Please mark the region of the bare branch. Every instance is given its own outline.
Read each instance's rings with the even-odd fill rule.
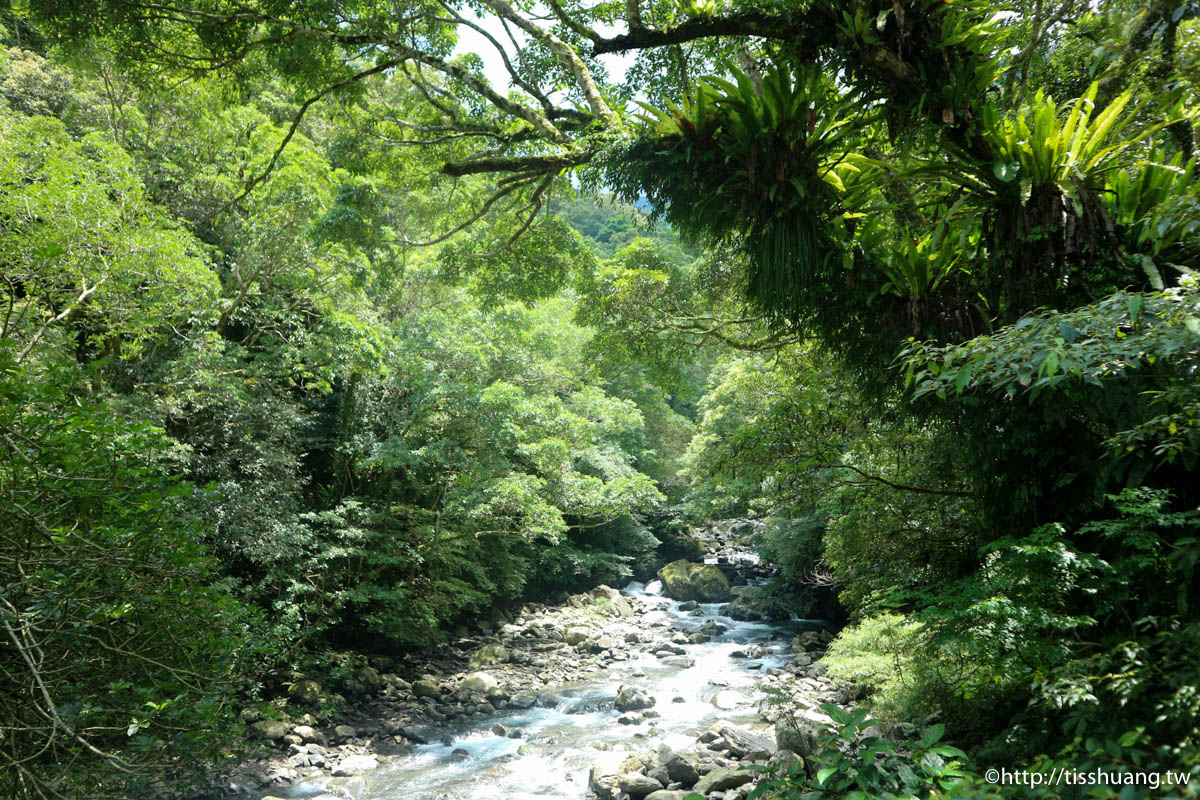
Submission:
[[[554,104],[537,88],[524,79],[511,62],[507,52],[495,38],[485,29],[464,17],[442,0],[438,2],[451,16],[453,21],[473,30],[488,40],[499,55],[507,71],[515,84],[537,100],[548,114],[554,110]]]

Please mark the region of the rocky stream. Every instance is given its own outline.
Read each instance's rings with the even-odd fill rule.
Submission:
[[[817,706],[846,699],[824,675],[819,658],[832,633],[822,620],[768,620],[754,607],[755,588],[768,578],[753,556],[725,547],[699,563],[680,561],[665,566],[649,584],[634,582],[619,590],[603,586],[553,605],[527,604],[510,613],[500,612],[456,640],[440,657],[405,667],[413,681],[374,667],[360,668],[347,680],[357,713],[343,724],[322,727],[311,714],[252,722],[252,732],[275,748],[275,755],[257,762],[250,784],[260,784],[256,797],[319,800],[680,800],[694,791],[709,800],[744,800],[760,772],[750,767],[790,760],[812,748],[813,725],[828,720]],[[299,680],[291,685],[292,706],[319,703],[323,689],[312,681]]]

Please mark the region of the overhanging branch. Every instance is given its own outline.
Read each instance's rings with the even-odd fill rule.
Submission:
[[[471,174],[502,173],[534,174],[539,173],[554,173],[587,163],[593,155],[590,151],[576,153],[552,154],[537,156],[499,157],[481,158],[468,161],[447,163],[440,169],[444,174],[454,177],[460,177]]]
[[[752,36],[780,40],[802,39],[814,43],[832,43],[834,35],[833,25],[814,10],[805,16],[802,26],[787,18],[755,12],[746,12],[718,18],[694,17],[673,28],[664,29],[633,28],[624,34],[596,41],[593,48],[593,56],[681,44],[701,39],[724,36]]]

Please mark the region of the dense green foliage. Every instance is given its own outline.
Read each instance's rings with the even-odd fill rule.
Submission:
[[[832,647],[827,669],[858,684],[883,719],[946,725],[901,747],[920,771],[869,737],[866,751],[849,748],[868,725],[861,714],[837,718],[843,741],[762,790],[780,796],[989,796],[977,767],[1196,769],[1200,759],[1197,695],[1200,387],[1200,204],[1195,133],[1200,57],[1196,4],[1173,2],[734,2],[528,2],[279,3],[266,0],[56,1],[4,7],[0,87],[0,443],[0,512],[14,518],[0,554],[6,709],[35,687],[42,698],[17,712],[21,735],[0,740],[5,782],[22,795],[92,787],[126,766],[151,780],[172,749],[208,746],[163,736],[175,713],[214,719],[238,684],[331,647],[399,648],[437,640],[455,622],[511,598],[624,577],[657,546],[648,526],[743,513],[770,519],[762,547],[794,592],[837,593],[851,622]],[[513,28],[512,48],[496,39],[510,86],[493,86],[478,55],[453,50],[478,9]],[[167,596],[186,585],[185,606],[211,610],[212,627],[181,630],[169,659],[156,636]],[[80,652],[76,635],[96,644],[78,656],[103,668],[81,677],[73,660],[47,682],[42,652]],[[103,631],[144,631],[144,650],[105,662]],[[116,669],[135,675],[100,708],[88,707]],[[636,52],[623,81],[610,76],[604,54]],[[102,577],[93,565],[124,548],[138,555]],[[645,228],[644,207],[679,230]],[[237,639],[249,643],[241,660],[219,660]],[[75,622],[50,629],[47,608]],[[136,584],[134,608],[116,599]]]
[[[504,257],[477,255],[470,239],[412,254],[386,241],[428,210],[388,185],[393,173],[336,156],[343,144],[331,118],[293,137],[268,181],[236,208],[237,171],[257,168],[281,139],[267,90],[255,104],[225,100],[217,84],[200,82],[173,96],[123,83],[123,105],[106,106],[100,92],[122,76],[71,71],[29,51],[12,49],[0,59],[0,263],[3,269],[0,345],[0,514],[4,648],[1,704],[12,725],[1,740],[4,795],[142,793],[178,780],[228,751],[237,701],[275,673],[334,646],[380,651],[438,642],[456,624],[499,603],[627,578],[651,563],[658,543],[644,521],[664,500],[656,482],[678,493],[675,465],[691,430],[646,372],[595,369],[567,287],[590,275],[596,256],[577,232],[552,218],[532,227]]]

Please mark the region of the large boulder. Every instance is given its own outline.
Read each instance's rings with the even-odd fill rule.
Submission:
[[[766,615],[753,606],[750,600],[744,597],[736,597],[734,601],[721,607],[719,613],[724,616],[740,621],[758,622],[766,619]]]
[[[601,800],[612,800],[618,792],[617,776],[597,765],[590,768],[588,782],[588,789]]]
[[[476,672],[467,676],[461,684],[464,689],[474,692],[486,693],[490,690],[499,686],[499,681],[493,676],[485,672]]]
[[[611,610],[612,614],[622,617],[632,617],[635,612],[630,602],[617,590],[605,585],[602,585],[592,590],[592,594],[603,609]]]
[[[567,629],[563,634],[562,638],[568,645],[578,645],[590,638],[591,632],[585,628],[579,627],[573,627]]]
[[[693,786],[700,778],[696,763],[681,753],[670,748],[665,745],[661,745],[656,754],[658,763],[666,772],[671,782],[676,782],[686,787]]]
[[[630,685],[623,685],[619,687],[614,704],[618,711],[625,712],[646,709],[655,705],[656,699],[643,689]]]
[[[377,693],[383,688],[384,682],[376,669],[372,667],[362,667],[352,671],[343,683],[348,693],[362,695]]]
[[[634,772],[622,774],[618,778],[618,786],[620,790],[635,800],[642,800],[648,795],[665,787],[658,781],[646,775]]]
[[[699,564],[683,560],[679,560],[665,565],[657,574],[663,585],[663,593],[676,600],[707,602],[725,602],[731,600],[730,581],[716,565]]]
[[[366,792],[366,783],[362,777],[333,778],[325,784],[325,791],[333,796],[350,800],[360,800]]]
[[[714,731],[724,738],[729,752],[739,758],[747,758],[753,760],[767,760],[776,749],[775,743],[766,737],[749,731],[726,722],[722,722],[714,726]]]
[[[305,743],[312,742],[318,742],[322,740],[322,735],[312,726],[302,724],[294,727],[292,731],[295,735],[300,737]]]
[[[722,791],[737,788],[753,781],[756,773],[748,769],[730,768],[719,768],[710,772],[701,778],[694,788],[695,792],[702,795],[707,795],[712,792]]]
[[[473,667],[482,667],[505,663],[510,660],[511,654],[507,648],[497,644],[486,644],[471,653],[468,659],[468,664]]]
[[[623,596],[619,594],[610,600],[611,604],[617,616],[626,618],[631,617],[635,615],[635,611],[631,603]]]
[[[297,681],[290,686],[288,690],[288,694],[290,698],[305,706],[314,706],[318,704],[320,699],[321,687],[316,681],[305,679]]]
[[[259,738],[271,741],[276,741],[281,739],[290,732],[291,726],[286,722],[279,720],[264,720],[255,723],[250,726],[251,733]]]
[[[716,692],[712,699],[712,704],[722,711],[729,711],[742,706],[748,705],[752,702],[750,698],[743,694],[734,690],[727,689]]]

